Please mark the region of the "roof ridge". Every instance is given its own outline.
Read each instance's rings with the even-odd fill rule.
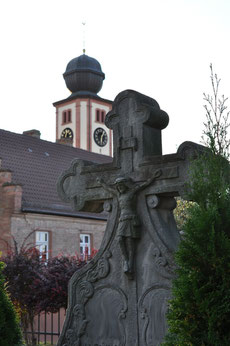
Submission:
[[[81,154],[87,153],[86,155],[90,154],[93,156],[98,157],[102,157],[109,158],[110,156],[97,153],[87,151],[87,150],[70,146],[66,146],[63,144],[55,142],[47,141],[49,140],[34,137],[24,134],[17,133],[10,131],[2,129],[0,129],[0,135],[2,131],[8,133],[12,135],[21,136],[28,139],[29,138],[31,139],[29,140],[36,142],[40,141],[48,143],[50,145],[61,146],[63,149],[63,147],[67,150],[72,150],[77,152],[75,153],[83,153]]]

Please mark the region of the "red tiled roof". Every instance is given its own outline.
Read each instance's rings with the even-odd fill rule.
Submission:
[[[23,188],[22,205],[22,210],[40,213],[54,214],[102,218],[98,215],[85,213],[74,212],[69,205],[61,201],[57,194],[56,187],[56,183],[58,178],[64,170],[68,169],[72,160],[76,158],[91,161],[97,163],[107,163],[112,161],[111,157],[97,154],[65,145],[50,142],[26,135],[18,134],[3,130],[0,130],[0,149],[1,169],[10,169],[12,172],[12,180],[14,183],[21,184]]]

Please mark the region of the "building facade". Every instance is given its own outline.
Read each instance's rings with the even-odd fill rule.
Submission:
[[[61,253],[70,255],[87,253],[90,255],[93,249],[99,249],[105,228],[106,216],[102,214],[92,214],[73,211],[69,205],[61,201],[56,190],[56,182],[63,171],[68,168],[71,161],[77,158],[97,163],[110,162],[112,158],[64,145],[45,141],[26,134],[22,135],[0,130],[0,247],[0,251],[6,252],[8,244],[12,244],[12,235],[20,246],[28,236],[27,243],[36,245],[46,257],[55,256]]]
[[[90,256],[94,250],[99,249],[104,233],[107,215],[78,212],[73,211],[69,205],[61,201],[57,194],[56,185],[58,178],[69,166],[72,160],[77,158],[97,163],[106,163],[112,161],[112,132],[106,128],[104,123],[106,113],[112,108],[112,102],[101,98],[97,94],[100,90],[105,76],[98,61],[84,54],[70,61],[64,74],[64,78],[67,86],[72,92],[68,98],[54,103],[56,110],[56,143],[40,140],[40,132],[36,130],[27,131],[22,134],[18,134],[7,131],[0,130],[0,251],[4,254],[14,238],[20,247],[26,239],[26,244],[34,244],[39,250],[43,259],[60,254],[71,255]]]

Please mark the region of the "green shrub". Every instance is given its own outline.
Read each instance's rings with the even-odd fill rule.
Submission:
[[[176,261],[179,267],[177,271],[177,278],[174,283],[173,288],[173,298],[170,304],[170,311],[168,315],[169,330],[170,332],[165,345],[194,345],[227,346],[230,342],[230,240],[226,230],[230,230],[230,218],[228,214],[223,215],[217,205],[208,205],[207,209],[196,205],[190,209],[190,217],[184,228],[184,234],[178,251],[176,255]],[[229,200],[226,209],[230,210]]]
[[[208,150],[191,165],[191,178],[188,187],[188,197],[195,202],[188,210],[188,217],[183,227],[183,236],[175,257],[178,268],[177,276],[173,284],[173,297],[170,302],[168,318],[169,331],[163,344],[169,346],[230,346],[230,210],[229,153],[229,140],[227,140],[228,114],[224,115],[226,108],[224,95],[219,101],[217,96],[219,81],[216,75],[214,77],[211,66],[211,76],[214,98],[205,95],[205,99],[211,108],[205,107],[207,118],[204,134],[207,138],[206,143]]]
[[[2,272],[4,265],[1,261],[0,263],[0,346],[18,346],[23,344],[22,339],[22,334],[20,329],[18,320],[12,303],[6,291],[4,278]]]

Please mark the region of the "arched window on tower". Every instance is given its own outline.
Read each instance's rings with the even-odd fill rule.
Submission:
[[[71,110],[68,110],[68,122],[71,122],[72,121],[71,116]]]
[[[104,123],[105,121],[105,111],[101,111],[101,122]]]
[[[99,122],[100,122],[100,110],[97,109],[96,112],[96,121]]]
[[[100,123],[104,123],[105,121],[106,112],[103,110],[98,109],[97,108],[96,113],[95,121]]]
[[[64,125],[67,121],[67,114],[65,110],[62,114],[62,122]]]
[[[72,114],[71,109],[69,109],[64,111],[63,110],[62,117],[62,124],[64,124],[71,123],[72,121]]]

